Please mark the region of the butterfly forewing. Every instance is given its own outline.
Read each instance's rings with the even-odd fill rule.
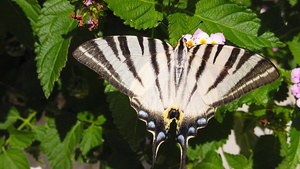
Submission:
[[[218,107],[233,101],[239,98],[249,92],[257,88],[275,81],[279,76],[278,72],[274,65],[268,60],[259,55],[244,49],[223,45],[200,45],[187,49],[184,39],[180,39],[175,49],[167,43],[157,39],[143,37],[129,36],[111,36],[88,41],[76,49],[73,54],[76,59],[101,75],[110,83],[130,98],[131,105],[137,112],[140,119],[146,122],[147,128],[153,135],[153,161],[155,161],[157,151],[160,144],[166,139],[170,123],[174,118],[177,123],[177,140],[181,148],[182,155],[181,159],[181,168],[184,168],[188,139],[195,136],[198,129],[204,127],[210,118],[214,116],[215,109]]]

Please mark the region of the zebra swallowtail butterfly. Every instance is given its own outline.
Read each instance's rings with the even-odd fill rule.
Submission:
[[[199,45],[189,48],[186,46],[186,42],[184,38],[180,38],[175,47],[161,40],[146,37],[128,36],[111,36],[91,40],[84,43],[75,50],[73,54],[78,61],[100,74],[112,85],[125,94],[129,96],[131,105],[136,111],[140,119],[146,122],[147,130],[153,134],[153,164],[154,164],[159,146],[166,139],[171,122],[175,120],[177,124],[177,133],[176,137],[181,149],[181,168],[184,168],[188,142],[188,139],[196,136],[197,130],[206,126],[208,122],[214,115],[217,107],[224,105],[237,99],[249,92],[260,87],[273,82],[278,79],[279,74],[273,63],[257,54],[242,48],[224,45]]]

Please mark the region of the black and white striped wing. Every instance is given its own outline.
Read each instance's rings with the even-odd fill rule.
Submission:
[[[159,132],[164,131],[165,133],[166,122],[163,114],[170,104],[171,97],[175,97],[170,93],[175,93],[174,82],[169,80],[172,75],[170,75],[171,67],[174,67],[173,47],[167,43],[160,40],[145,37],[129,36],[110,36],[91,40],[84,43],[74,51],[73,56],[79,61],[101,75],[106,80],[120,91],[130,97],[131,105],[138,113],[139,118],[143,120],[147,123],[147,128],[154,136],[153,154],[155,159],[157,150],[160,144],[165,138],[165,134],[157,138]]]
[[[200,45],[194,47],[189,50],[189,57],[186,72],[186,78],[185,83],[181,86],[182,96],[182,101],[180,106],[183,118],[179,127],[180,129],[177,139],[183,150],[186,151],[187,142],[189,138],[195,136],[197,129],[204,127],[208,121],[214,114],[217,107],[224,105],[237,99],[249,92],[255,89],[275,81],[279,78],[279,74],[273,63],[259,55],[244,49],[225,45]]]

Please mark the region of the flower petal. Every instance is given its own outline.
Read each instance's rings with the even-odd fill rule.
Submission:
[[[193,40],[195,45],[204,44],[206,44],[209,38],[209,35],[205,32],[200,29],[196,29],[198,30],[194,33],[193,38]]]
[[[291,73],[291,80],[295,83],[299,83],[300,81],[300,68],[296,68],[292,70]]]
[[[300,98],[300,84],[298,83],[299,84],[294,84],[291,88],[291,92],[295,97]]]
[[[225,44],[225,35],[224,37],[223,33],[214,33],[216,34],[211,34],[210,37],[211,42],[209,43],[214,44]]]

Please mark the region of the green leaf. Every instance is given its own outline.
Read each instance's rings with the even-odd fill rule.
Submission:
[[[41,8],[37,0],[11,0],[17,3],[22,9],[26,15],[27,17],[30,21],[31,26],[34,31],[35,31],[36,23],[40,14]]]
[[[63,142],[61,142],[58,134],[56,129],[54,128],[49,128],[45,131],[44,136],[45,137],[41,137],[41,148],[42,152],[46,154],[48,158],[49,162],[52,167],[53,168],[57,168],[72,169],[73,167],[73,159],[72,159],[74,151],[77,145],[82,137],[82,124],[79,122],[77,122],[68,133]],[[42,131],[44,130],[39,130]]]
[[[293,55],[295,60],[299,66],[300,64],[300,47],[299,49],[300,43],[300,34],[298,34],[298,35],[294,37],[292,41],[288,42],[287,43],[289,47],[289,48]]]
[[[190,146],[188,146],[187,156],[192,160],[197,160],[201,158],[206,156],[208,152],[216,150],[220,147],[224,145],[225,144],[227,140],[222,140],[220,141],[216,141],[208,142],[203,144],[197,145],[195,146],[197,147],[193,148]]]
[[[174,45],[177,43],[179,37],[181,37],[184,33],[185,35],[188,25],[189,24],[185,24],[190,20],[190,17],[187,15],[183,13],[175,13],[168,16],[169,23],[168,27],[170,39],[169,42]]]
[[[107,93],[108,96],[107,99],[110,104],[110,109],[112,112],[113,120],[120,132],[128,142],[133,151],[136,151],[140,143],[146,136],[146,128],[145,123],[138,119],[136,112],[130,107],[128,96],[125,95],[118,92],[115,92],[111,93]]]
[[[187,154],[188,159],[199,161],[197,160],[200,159],[206,156],[206,154],[210,151],[215,151],[220,147],[224,145],[228,139],[229,134],[230,135],[233,124],[232,120],[233,120],[231,115],[227,114],[224,119],[224,121],[222,124],[218,122],[215,118],[211,119],[206,127],[197,131],[197,136],[194,138],[189,140],[189,144]],[[213,133],[215,134],[210,134]]]
[[[90,112],[88,111],[84,111],[79,113],[78,112],[77,118],[82,121],[85,122],[89,123],[93,123],[94,119],[94,115]]]
[[[17,149],[9,149],[0,154],[0,168],[5,169],[29,169],[30,167],[30,166],[25,154],[21,150]]]
[[[231,2],[227,0],[200,0],[196,5],[195,14],[187,10],[184,10],[185,13],[194,16],[189,19],[188,26],[189,24],[189,30],[202,21],[205,22],[201,26],[202,30],[210,34],[211,33],[222,32],[225,36],[225,38],[237,45],[251,50],[256,49],[261,49],[267,47],[273,47],[283,46],[283,43],[278,40],[273,33],[269,32],[265,32],[260,35],[260,21],[254,12],[244,7]]]
[[[254,133],[254,128],[256,123],[255,119],[254,121],[248,120],[242,117],[236,116],[234,118],[234,131],[236,139],[236,143],[238,144],[241,149],[241,154],[243,154],[247,157],[251,156],[251,152],[255,145],[257,141],[257,137]]]
[[[159,11],[157,11],[157,5],[160,5],[157,1],[153,0],[142,1],[140,0],[106,0],[104,1],[108,4],[108,8],[112,10],[117,17],[118,15],[121,19],[125,20],[124,24],[129,25],[134,28],[139,30],[142,29],[146,29],[155,27],[158,25],[158,21],[161,21],[163,18],[163,14]],[[119,4],[122,3],[122,5]]]
[[[240,154],[239,155],[235,155],[224,152],[224,156],[225,156],[227,161],[231,168],[236,169],[250,169],[252,168],[252,164],[248,164],[248,161],[246,157]]]
[[[200,163],[194,167],[192,168],[195,169],[201,169],[205,168],[206,169],[224,169],[221,156],[217,153],[214,151],[209,151],[201,162],[202,163]]]
[[[39,38],[39,44],[36,45],[36,49],[37,57],[36,56],[38,77],[41,82],[45,96],[48,98],[53,90],[54,82],[58,80],[61,70],[65,66],[67,58],[68,52],[68,48],[70,44],[70,38],[72,37],[67,34],[76,27],[76,22],[69,15],[75,8],[71,5],[70,5],[69,1],[61,0],[50,0],[45,2],[41,14],[37,23],[37,34]]]
[[[93,148],[98,146],[102,144],[102,128],[94,125],[93,123],[88,129],[84,130],[83,135],[82,141],[80,143],[80,148],[84,156]]]
[[[278,166],[282,159],[282,158],[280,155],[280,146],[278,138],[273,135],[262,135],[264,136],[260,136],[254,149],[253,150],[253,157],[252,155],[253,163],[253,168],[274,168]]]
[[[14,131],[10,132],[10,144],[12,148],[14,148],[21,149],[26,148],[31,145],[31,144],[36,138],[35,133],[30,131],[22,131],[12,130]]]
[[[103,84],[105,87],[104,93],[105,91],[105,93],[116,92],[119,90],[117,89],[110,84],[108,84],[110,83],[105,80]]]
[[[105,123],[106,119],[103,115],[99,115],[101,116],[98,116],[96,120],[94,122],[95,125],[101,125]]]
[[[0,140],[0,147],[2,147],[5,143],[5,138],[7,137],[3,136],[2,136]]]
[[[23,44],[28,47],[33,48],[34,44],[34,37],[32,28],[30,24],[30,22],[24,12],[17,3],[12,1],[13,0],[1,0],[0,3],[0,15],[3,16],[1,20],[1,22],[5,24],[3,25],[7,28],[5,29],[10,32],[17,37],[18,40]]]
[[[8,129],[8,127],[14,124],[20,116],[18,110],[14,107],[12,107],[9,112],[7,116],[7,119],[4,123],[0,123],[0,129],[4,130]]]
[[[300,122],[299,109],[296,109],[296,112],[295,110],[293,115],[296,117],[292,120],[292,125],[290,129],[290,136],[289,134],[290,140],[290,144],[288,156],[289,158],[289,162],[290,168],[296,168],[297,166],[300,162]]]

